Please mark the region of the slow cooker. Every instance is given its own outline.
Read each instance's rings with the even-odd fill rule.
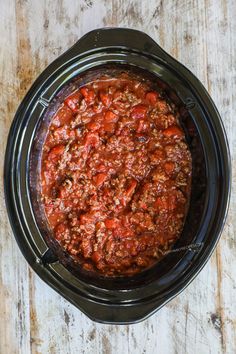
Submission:
[[[133,29],[113,28],[102,28],[88,33],[45,69],[32,86],[22,101],[17,111],[10,130],[6,149],[4,177],[6,203],[9,217],[16,240],[25,258],[37,274],[49,285],[93,320],[105,323],[133,323],[144,319],[159,309],[184,289],[195,277],[203,267],[212,253],[219,239],[226,217],[230,191],[230,160],[227,139],[220,116],[211,98],[199,80],[184,66],[168,54],[145,33]],[[76,267],[71,259],[52,238],[46,224],[38,202],[38,184],[40,164],[40,153],[51,115],[57,108],[58,97],[67,95],[74,80],[79,78],[86,84],[97,71],[105,71],[111,67],[140,72],[155,81],[175,104],[181,113],[180,123],[185,132],[186,138],[192,157],[192,188],[189,209],[181,236],[170,252],[151,268],[131,277],[113,278],[89,275]]]

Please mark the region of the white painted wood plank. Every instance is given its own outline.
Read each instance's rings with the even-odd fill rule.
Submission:
[[[109,26],[131,27],[145,31],[151,36],[167,51],[193,71],[209,90],[222,116],[228,134],[232,157],[233,171],[233,186],[230,211],[224,232],[216,251],[210,261],[194,282],[185,291],[157,313],[147,320],[139,324],[127,326],[116,326],[95,324],[46,285],[29,269],[14,240],[7,220],[1,184],[0,215],[1,219],[0,234],[0,353],[43,353],[107,353],[137,354],[142,353],[178,354],[193,353],[236,353],[236,308],[235,304],[236,254],[236,242],[234,237],[236,225],[235,209],[236,205],[236,129],[235,125],[236,97],[236,4],[234,0],[174,0],[162,1],[116,0],[54,1],[50,0],[6,1],[2,0],[0,15],[0,85],[1,89],[0,102],[0,161],[2,166],[7,133],[16,107],[35,78],[48,64],[69,47],[81,36],[88,31],[98,27]]]
[[[3,199],[3,184],[1,183],[0,188],[0,272],[0,353],[29,353],[30,347],[29,324],[29,303],[28,280],[27,276],[28,272],[28,266],[26,262],[23,258],[13,238],[12,232],[9,227],[5,206]],[[15,6],[13,1],[1,3],[0,22],[0,31],[1,35],[0,46],[0,132],[0,154],[1,170],[2,172],[6,138],[8,132],[12,117],[18,104],[18,99],[16,95],[18,88],[14,73],[15,73],[17,64],[15,59],[16,51],[16,40],[14,24],[15,20]],[[1,174],[1,181],[2,183],[2,173]]]

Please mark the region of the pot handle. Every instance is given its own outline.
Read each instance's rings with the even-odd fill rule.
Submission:
[[[171,58],[153,39],[143,32],[138,30],[131,29],[125,28],[103,28],[94,30],[86,34],[73,45],[68,51],[71,54],[76,56],[84,53],[88,51],[95,50],[99,48],[119,47],[124,48],[128,48],[155,55],[166,61]]]
[[[105,324],[123,324],[125,325],[137,323],[146,319],[158,310],[167,303],[171,299],[159,300],[155,300],[155,299],[145,303],[141,303],[133,305],[119,305],[112,304],[100,303],[83,298],[73,294],[73,298],[68,299],[65,295],[65,297],[84,313],[92,320],[98,322]]]

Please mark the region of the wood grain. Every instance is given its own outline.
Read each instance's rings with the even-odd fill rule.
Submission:
[[[68,48],[80,37],[88,31],[98,27],[111,26],[132,27],[146,32],[152,37],[167,51],[188,67],[204,84],[213,98],[221,114],[228,136],[232,159],[232,177],[233,181],[231,203],[228,217],[221,240],[211,259],[200,274],[185,291],[149,319],[139,324],[127,326],[116,326],[95,324],[46,285],[30,270],[19,250],[13,237],[7,218],[4,200],[2,182],[0,190],[0,354],[90,353],[94,354],[127,353],[194,354],[223,353],[232,354],[236,352],[236,238],[236,143],[236,0],[151,0],[147,1],[131,0],[86,0],[82,1],[62,0],[55,1],[51,0],[0,0],[0,89],[0,162],[2,171],[5,147],[8,131],[17,106],[36,77],[48,64]]]

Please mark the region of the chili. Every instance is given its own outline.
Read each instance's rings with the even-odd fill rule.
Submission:
[[[77,89],[66,98],[52,119],[43,148],[41,174],[42,201],[53,236],[70,255],[86,270],[94,271],[106,276],[132,275],[154,264],[163,254],[180,236],[187,210],[191,183],[191,155],[185,140],[185,135],[179,123],[179,113],[164,97],[147,82],[127,73],[122,73],[114,77],[105,75]]]

